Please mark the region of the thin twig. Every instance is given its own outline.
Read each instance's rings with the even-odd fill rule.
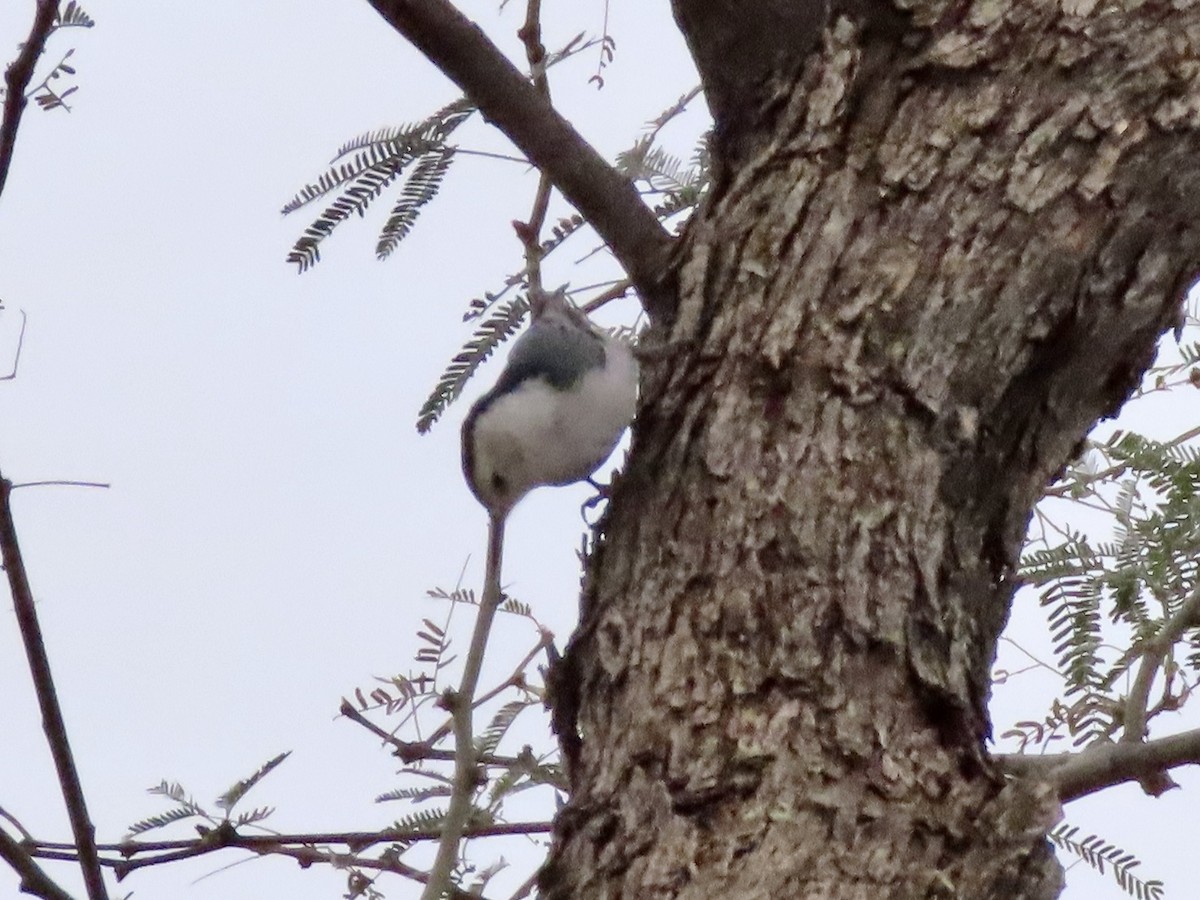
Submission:
[[[90,900],[108,900],[95,846],[95,831],[90,819],[54,685],[47,653],[18,541],[11,511],[11,483],[0,475],[0,550],[42,717],[43,727],[50,747],[78,851],[84,880]]]
[[[514,155],[469,149],[458,145],[454,149],[456,154],[519,164],[527,168],[531,165],[528,160]]]
[[[602,36],[600,40],[601,50],[597,62],[597,67],[593,76],[589,79],[589,83],[595,83],[598,90],[603,88],[604,80],[601,74],[611,56],[615,45],[609,31],[609,22],[610,4],[609,0],[605,0],[603,5],[604,11],[603,22],[601,32]]]
[[[53,486],[82,487],[107,489],[111,487],[111,483],[90,482],[86,481],[66,480],[43,480],[30,482],[12,483],[12,490],[23,488]]]
[[[57,0],[38,0],[32,28],[16,60],[8,66],[5,75],[6,89],[3,112],[3,118],[0,122],[0,195],[4,190],[14,154],[16,137],[22,115],[27,104],[26,90],[31,79],[37,62],[43,52],[47,38],[54,29],[54,22],[58,4]]]
[[[0,809],[0,817],[7,821],[21,834],[22,838],[31,841],[33,840],[31,833],[26,829],[18,819],[1,806]]]
[[[581,309],[589,315],[613,300],[626,296],[632,286],[631,282],[627,279],[623,279],[607,290],[589,300]]]
[[[436,749],[423,741],[405,741],[378,726],[344,700],[340,709],[340,713],[368,730],[382,741],[395,749],[395,754],[406,764],[421,760],[452,761],[456,757],[453,751]],[[481,754],[478,761],[482,764],[509,768],[520,761],[515,757],[492,754]]]
[[[434,746],[453,731],[453,717],[451,716],[421,742],[430,747]],[[543,647],[552,646],[553,638],[553,633],[547,631],[543,626],[530,616],[538,628],[541,635],[538,646]],[[489,693],[488,698],[511,686],[516,686],[511,677],[497,689]],[[502,608],[498,611],[506,612],[510,611]],[[536,647],[531,655],[536,656]],[[506,598],[501,594],[501,602]]]
[[[1010,637],[1005,636],[1001,636],[1000,640],[1009,644],[1032,661],[1033,665],[1029,668],[1043,668],[1060,678],[1064,678],[1061,672],[1052,665],[1042,660]]]
[[[374,859],[364,859],[352,854],[339,854],[317,850],[313,848],[299,848],[279,847],[262,851],[260,855],[281,855],[296,859],[304,868],[315,862],[327,864],[335,868],[343,868],[369,869],[397,874],[420,883],[427,883],[429,877],[427,873],[405,863],[394,856],[385,855]],[[453,900],[480,900],[479,896],[452,886],[448,896]]]
[[[39,91],[46,91],[56,102],[52,105],[47,107],[44,96],[38,103],[47,109],[61,108],[69,113],[72,111],[63,98],[73,93],[78,89],[74,87],[69,88],[60,95],[50,86],[52,81],[59,69],[74,53],[74,49],[70,49],[63,56],[58,63],[46,76],[41,83],[26,92],[29,97],[36,97]]]
[[[553,634],[543,628],[540,632],[539,641],[514,668],[512,674],[493,689],[478,697],[474,702],[474,706],[478,708],[510,688],[519,687],[526,691],[526,695],[538,696],[537,692],[530,689],[524,683],[524,674],[527,667],[539,653],[553,642]]]
[[[447,693],[445,700],[453,718],[456,752],[454,786],[446,816],[443,820],[437,855],[421,900],[439,900],[450,886],[459,844],[471,812],[472,799],[478,786],[478,760],[473,737],[473,701],[492,622],[503,597],[500,585],[505,514],[500,512],[489,517],[489,537],[484,589],[459,690]]]
[[[541,249],[540,236],[548,209],[552,187],[552,183],[548,172],[541,170],[529,220],[525,223],[515,223],[524,248],[526,278],[529,288],[529,294],[536,305],[544,294],[540,265],[543,254]],[[517,34],[525,47],[532,85],[548,106],[553,106],[546,69],[546,51],[541,39],[540,12],[541,0],[527,0],[526,19]],[[535,305],[535,316],[539,308]]]
[[[25,311],[21,309],[21,327],[18,336],[17,345],[14,353],[12,369],[9,374],[0,377],[0,381],[14,380],[17,374],[25,336],[27,324],[27,315]]]
[[[540,873],[540,869],[529,876],[514,892],[507,900],[522,900],[530,894],[536,886]]]

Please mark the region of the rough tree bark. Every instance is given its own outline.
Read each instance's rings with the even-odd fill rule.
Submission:
[[[1192,0],[875,0],[822,4],[673,0],[716,114],[720,180],[677,249],[670,275],[678,304],[656,319],[632,450],[591,565],[581,624],[555,682],[572,787],[540,885],[547,898],[1053,898],[1062,877],[1043,836],[1059,812],[1048,786],[1003,778],[987,755],[989,668],[1012,595],[1011,570],[1031,506],[1097,418],[1115,412],[1147,364],[1200,260],[1200,5]]]

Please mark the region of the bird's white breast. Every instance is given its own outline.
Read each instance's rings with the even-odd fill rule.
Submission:
[[[629,346],[611,337],[605,341],[605,364],[586,373],[570,390],[558,390],[540,378],[529,379],[514,391],[497,399],[476,423],[474,438],[475,465],[479,473],[502,471],[515,494],[520,494],[539,485],[563,485],[589,477],[611,453],[636,412],[638,368]]]

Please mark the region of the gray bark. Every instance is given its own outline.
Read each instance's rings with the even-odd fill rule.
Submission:
[[[725,173],[675,255],[676,307],[656,321],[632,452],[590,565],[581,625],[555,678],[555,706],[573,786],[541,884],[546,898],[1051,898],[1060,892],[1060,873],[1043,836],[1059,814],[1053,792],[1033,781],[1005,782],[987,755],[989,669],[1014,591],[1010,576],[1031,506],[1098,417],[1114,413],[1151,359],[1156,338],[1174,321],[1200,255],[1195,205],[1200,189],[1200,5],[1186,2],[908,2],[899,11],[882,2],[834,9],[815,55],[774,58],[746,112],[726,117]],[[721,31],[679,11],[701,0],[675,2],[699,64],[718,68]]]

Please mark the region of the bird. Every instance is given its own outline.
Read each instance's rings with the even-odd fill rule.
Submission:
[[[531,292],[532,323],[516,342],[495,385],[474,403],[462,425],[462,456],[464,474],[471,491],[493,518],[503,518],[530,490],[547,485],[564,485],[588,479],[610,455],[637,412],[638,364],[628,343],[601,330],[567,298],[565,287],[551,293]]]

